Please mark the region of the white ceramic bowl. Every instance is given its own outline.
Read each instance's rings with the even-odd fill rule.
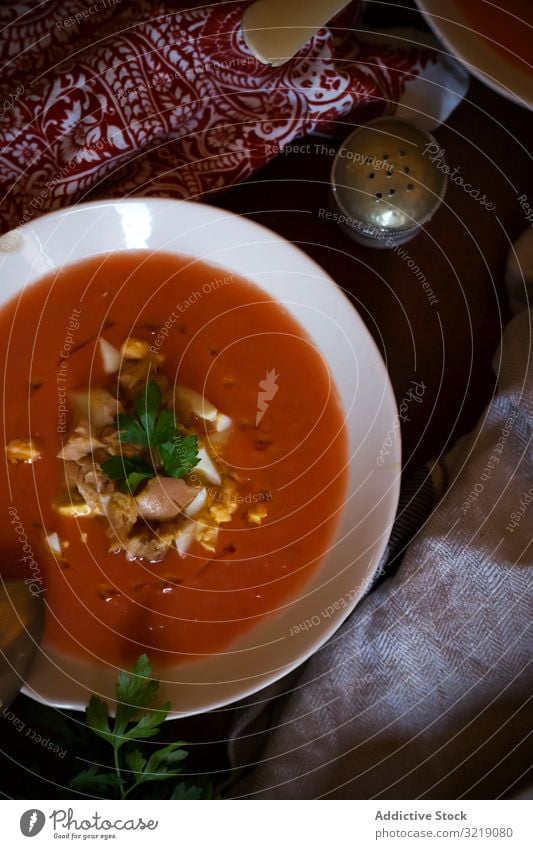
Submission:
[[[454,0],[415,0],[428,24],[452,54],[458,57],[466,66],[469,71],[499,93],[523,106],[533,106],[533,73],[527,73],[509,60],[476,32],[471,23],[464,16]]]
[[[400,475],[400,445],[396,404],[383,361],[361,318],[331,278],[299,249],[272,232],[244,218],[202,204],[156,199],[137,199],[83,204],[39,218],[16,231],[18,235],[0,238],[1,303],[45,274],[66,264],[107,252],[143,249],[168,251],[192,256],[248,278],[283,303],[315,342],[328,364],[344,405],[350,450],[348,495],[337,535],[320,569],[301,595],[217,656],[164,670],[161,697],[170,699],[177,717],[223,706],[261,689],[302,663],[334,633],[367,589],[386,545],[397,507]],[[93,691],[111,700],[117,668],[98,666],[62,655],[44,643],[37,652],[24,692],[44,702],[64,708],[83,708]],[[307,621],[312,625],[291,636],[291,628]]]

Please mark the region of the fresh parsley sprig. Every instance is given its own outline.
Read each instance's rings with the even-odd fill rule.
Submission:
[[[115,720],[110,719],[108,705],[93,694],[86,710],[86,718],[88,727],[113,748],[113,766],[108,768],[93,765],[79,773],[69,783],[70,789],[83,793],[125,799],[143,785],[143,792],[151,798],[158,797],[154,787],[145,789],[145,785],[175,779],[183,770],[179,765],[187,756],[184,742],[180,741],[155,748],[149,753],[142,748],[142,742],[157,735],[171,708],[170,701],[154,706],[159,688],[159,682],[151,678],[152,671],[147,655],[142,655],[135,664],[131,673],[120,672],[115,689],[117,705]],[[182,799],[204,798],[207,790],[181,781],[170,785],[171,794],[165,793],[162,798]]]
[[[123,489],[134,493],[142,481],[157,475],[157,467],[160,461],[165,472],[169,476],[177,478],[183,477],[191,471],[199,462],[197,437],[193,435],[182,436],[177,429],[174,412],[165,408],[161,410],[162,400],[160,388],[154,380],[146,384],[143,393],[135,399],[134,403],[136,415],[119,414],[114,418],[121,442],[133,445],[138,445],[147,450],[148,456],[141,454],[126,456],[122,453],[107,460],[100,467],[110,480],[120,481]]]
[[[149,448],[154,448],[171,438],[176,430],[174,414],[171,410],[165,409],[161,410],[161,391],[157,383],[153,380],[146,384],[144,392],[135,399],[134,404],[137,415],[118,414],[115,420],[123,442],[140,445]]]
[[[123,488],[127,491],[134,493],[142,481],[153,477],[155,473],[153,467],[147,459],[140,455],[136,455],[129,457],[120,454],[112,457],[102,464],[102,469],[109,479],[123,482]]]
[[[196,466],[199,461],[198,452],[198,440],[196,436],[192,435],[183,436],[179,435],[172,439],[164,442],[159,447],[159,452],[165,469],[168,475],[172,477],[179,478],[184,476],[190,472]]]

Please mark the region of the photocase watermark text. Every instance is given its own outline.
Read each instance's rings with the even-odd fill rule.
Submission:
[[[145,820],[141,817],[122,818],[111,820],[96,812],[89,817],[85,816],[76,819],[73,808],[67,809],[56,809],[48,816],[52,823],[54,831],[63,830],[68,832],[83,831],[109,832],[116,831],[154,831],[158,826],[158,820]]]
[[[392,427],[388,432],[376,460],[378,465],[383,465],[387,456],[389,455],[393,445],[396,432],[400,429],[400,421],[406,422],[411,421],[407,415],[410,403],[421,403],[426,390],[426,387],[423,381],[419,381],[411,380],[411,385],[403,397],[398,407],[398,414],[395,418]]]
[[[492,211],[496,208],[494,203],[488,200],[485,194],[481,195],[480,191],[473,187],[471,183],[465,181],[464,177],[460,174],[460,166],[456,166],[453,170],[448,166],[444,160],[445,154],[445,149],[440,147],[436,142],[431,142],[426,145],[422,155],[427,155],[434,166],[447,175],[449,180],[462,188],[464,191],[488,210]]]
[[[43,585],[43,579],[39,564],[35,559],[33,549],[29,542],[28,537],[17,510],[14,506],[7,509],[11,525],[21,544],[23,553],[19,560],[24,565],[24,569],[31,572],[31,576],[25,579],[25,583],[30,592],[33,596],[38,596],[45,592]]]

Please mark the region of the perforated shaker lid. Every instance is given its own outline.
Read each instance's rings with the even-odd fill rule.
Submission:
[[[392,235],[416,229],[431,217],[440,204],[446,188],[447,178],[444,170],[430,157],[439,149],[434,137],[406,122],[391,118],[379,118],[357,129],[343,142],[336,155],[332,170],[332,186],[336,202],[345,213],[359,223],[362,231]]]

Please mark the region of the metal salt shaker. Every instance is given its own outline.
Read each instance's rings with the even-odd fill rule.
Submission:
[[[409,241],[428,222],[440,205],[446,189],[447,177],[442,167],[443,159],[439,158],[440,168],[432,162],[428,152],[433,153],[439,146],[432,135],[406,122],[393,118],[386,117],[377,119],[357,129],[343,142],[334,159],[331,176],[332,202],[335,220],[357,242],[371,247],[388,248]]]

